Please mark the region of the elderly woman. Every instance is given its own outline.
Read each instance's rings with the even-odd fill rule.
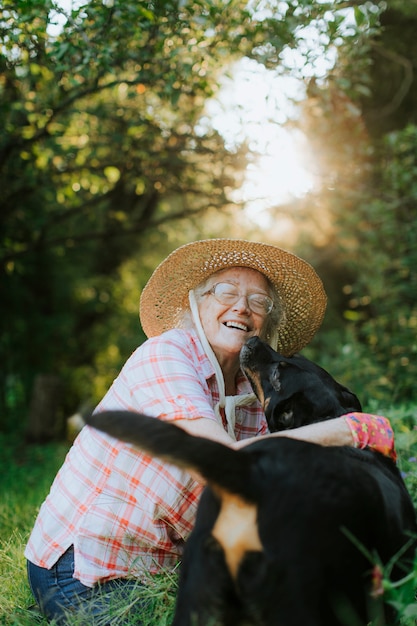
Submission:
[[[265,416],[239,366],[239,353],[244,343],[256,334],[287,356],[297,352],[309,342],[321,324],[327,300],[321,281],[309,264],[290,253],[272,245],[231,239],[211,239],[182,246],[165,259],[152,275],[142,294],[140,312],[142,326],[149,339],[130,357],[96,410],[125,409],[172,421],[189,432],[235,446],[244,445],[254,437],[268,434]],[[111,593],[162,569],[172,569],[180,558],[183,544],[193,526],[198,502],[203,486],[187,473],[153,458],[90,427],[85,427],[77,438],[53,484],[50,493],[42,506],[25,552],[32,591],[44,615],[60,624],[68,623],[68,611],[76,611],[80,605],[97,598],[97,589]],[[287,432],[285,435],[329,445],[373,446],[387,454],[393,451],[393,437],[388,421],[355,414]],[[104,607],[90,602],[98,612]]]

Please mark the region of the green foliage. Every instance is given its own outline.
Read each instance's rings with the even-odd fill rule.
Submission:
[[[0,523],[2,539],[16,531],[24,533],[30,528],[34,521],[34,513],[37,507],[47,494],[54,475],[62,463],[68,447],[63,444],[50,444],[43,446],[26,446],[22,443],[18,434],[5,436],[0,434],[0,445],[2,452],[0,459]]]
[[[224,64],[246,54],[255,56],[268,40],[275,42],[262,51],[262,59],[275,58],[286,43],[292,44],[296,24],[268,18],[257,20],[243,1],[226,2],[103,2],[95,0],[72,9],[59,33],[51,35],[51,25],[64,11],[51,0],[5,1],[0,10],[1,53],[0,108],[3,130],[0,138],[1,266],[1,299],[9,305],[2,312],[1,354],[3,376],[0,401],[3,429],[10,425],[14,409],[27,407],[34,374],[56,371],[65,377],[66,403],[71,411],[85,394],[98,361],[107,359],[111,368],[120,349],[120,342],[106,341],[101,330],[119,310],[113,296],[122,266],[137,249],[147,252],[146,234],[167,222],[202,213],[212,207],[223,208],[229,203],[224,188],[234,188],[234,171],[241,157],[225,152],[221,138],[207,128],[203,134],[198,126],[205,100],[217,90],[217,76]],[[128,350],[144,337],[131,335]]]
[[[33,614],[25,610],[34,602],[26,580],[25,561],[23,552],[29,533],[33,525],[38,508],[48,493],[53,478],[63,460],[68,446],[53,444],[55,445],[25,447],[22,443],[19,435],[11,436],[0,435],[0,448],[2,452],[0,458],[0,624],[33,626],[34,620]]]
[[[1,357],[3,365],[0,403],[3,429],[10,424],[17,399],[21,410],[28,406],[31,384],[35,373],[58,372],[65,380],[65,410],[75,409],[92,377],[85,378],[85,368],[91,373],[97,353],[115,351],[123,341],[128,343],[127,353],[144,338],[136,331],[116,344],[104,340],[106,320],[119,311],[113,295],[123,263],[140,249],[146,254],[148,233],[167,222],[202,213],[208,206],[220,208],[228,204],[223,188],[233,186],[234,173],[240,162],[240,155],[225,152],[222,139],[208,128],[204,135],[196,127],[206,97],[216,89],[216,71],[226,54],[230,60],[240,44],[232,34],[237,26],[239,3],[231,3],[227,12],[208,11],[199,2],[179,9],[175,3],[89,3],[72,11],[59,35],[51,36],[47,30],[59,9],[51,2],[4,2],[0,11],[1,55],[0,103],[3,131],[0,138],[1,266],[0,297],[8,306],[2,309]],[[67,377],[79,364],[84,370]],[[214,156],[223,166],[211,166]],[[143,279],[139,274],[137,289]],[[75,380],[86,382],[79,387]]]
[[[409,80],[409,68],[417,59],[411,17],[416,18],[415,9],[399,13],[399,4],[395,2],[397,11],[384,11],[380,18],[385,27],[377,34],[372,32],[374,24],[370,23],[370,36],[363,32],[359,48],[365,53],[361,61],[355,48],[340,46],[340,60],[323,85],[312,85],[304,108],[305,124],[313,143],[317,160],[324,172],[322,193],[306,198],[305,207],[316,216],[321,236],[315,250],[303,251],[308,258],[315,259],[329,295],[329,311],[322,329],[309,348],[309,354],[357,392],[366,407],[372,401],[416,402],[417,304],[417,224],[415,218],[417,186],[417,139],[414,104],[417,82]],[[363,24],[362,6],[355,9],[356,22]],[[387,125],[399,129],[382,135]],[[385,92],[382,100],[380,88]]]
[[[388,403],[378,407],[376,402],[373,406],[389,418],[394,429],[398,456],[398,463],[415,507],[417,510],[417,413],[415,404],[403,404],[393,406]],[[411,574],[395,584],[386,581],[384,588],[390,601],[396,608],[402,617],[401,624],[405,626],[414,626],[417,615],[415,602],[410,602],[410,598],[415,597],[417,586],[417,557],[414,569]]]
[[[0,299],[7,304],[1,310],[0,358],[3,366],[0,383],[0,430],[14,429],[14,417],[26,413],[35,375],[56,372],[63,380],[62,412],[71,413],[83,400],[96,400],[132,349],[144,339],[132,312],[147,276],[175,240],[182,244],[190,231],[198,238],[203,215],[212,220],[210,233],[228,235],[219,216],[231,206],[230,191],[239,185],[247,149],[226,150],[223,139],[204,122],[204,102],[218,91],[219,75],[234,61],[246,55],[282,73],[289,70],[305,77],[320,60],[336,48],[344,51],[344,69],[334,82],[338,89],[329,89],[323,124],[333,123],[335,108],[350,108],[339,96],[343,90],[352,94],[367,88],[367,39],[378,23],[380,3],[355,4],[354,20],[346,18],[346,2],[320,3],[307,0],[283,3],[231,0],[150,2],[93,0],[80,6],[77,2],[67,16],[53,0],[4,1],[0,9],[0,109],[2,128],[0,139]],[[298,67],[283,53],[296,49],[306,66]],[[331,161],[340,157],[340,136],[335,138]],[[340,159],[345,164],[357,153],[350,148]],[[60,29],[51,30],[58,16],[62,18]],[[316,41],[310,44],[308,32],[317,31]],[[348,120],[350,132],[356,109]],[[132,258],[139,259],[133,271]]]
[[[416,401],[415,381],[417,373],[417,275],[415,269],[417,261],[417,224],[415,218],[415,205],[417,198],[417,128],[408,126],[403,131],[387,136],[384,147],[384,158],[375,183],[357,203],[354,218],[350,224],[340,212],[341,236],[347,238],[354,234],[355,242],[346,254],[346,265],[355,276],[353,284],[345,287],[349,292],[348,308],[345,313],[356,354],[356,362],[360,363],[361,375],[365,377],[369,395],[381,396],[373,387],[374,383],[385,388],[384,395],[394,401]]]

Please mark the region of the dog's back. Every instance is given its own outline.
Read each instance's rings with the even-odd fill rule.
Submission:
[[[210,484],[202,495],[195,527],[186,545],[180,580],[175,626],[236,626],[240,625],[273,626],[328,626],[365,624],[371,604],[379,602],[371,597],[373,561],[368,555],[377,553],[384,564],[403,548],[404,571],[397,567],[393,575],[397,577],[407,570],[413,551],[411,547],[404,548],[409,540],[408,531],[416,532],[414,510],[397,468],[387,459],[372,460],[369,452],[339,447],[324,447],[283,437],[276,437],[258,441],[238,451],[209,440],[188,435],[185,431],[157,419],[123,412],[106,412],[89,417],[90,424],[118,438],[135,444],[151,454],[201,474]]]

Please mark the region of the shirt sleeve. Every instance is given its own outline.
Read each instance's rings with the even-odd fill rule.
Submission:
[[[207,364],[201,360],[191,334],[176,330],[148,340],[133,353],[114,382],[110,389],[97,408],[98,410],[113,409],[122,409],[135,411],[167,420],[207,418],[216,420],[213,399],[207,381],[212,372],[207,369]]]
[[[351,413],[345,416],[345,420],[351,431],[354,442],[354,446],[358,448],[369,448],[377,451],[387,456],[396,462],[397,458],[397,454],[395,450],[394,434],[389,421],[386,417],[364,413]]]

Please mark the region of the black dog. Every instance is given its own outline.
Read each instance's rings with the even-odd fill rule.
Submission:
[[[399,472],[390,460],[376,453],[344,447],[326,447],[282,437],[264,438],[238,451],[204,438],[194,437],[172,424],[138,414],[117,411],[96,414],[87,419],[89,424],[171,463],[200,473],[208,482],[200,501],[195,527],[186,544],[180,575],[178,596],[173,626],[362,626],[380,614],[382,603],[378,581],[384,565],[395,559],[392,578],[400,578],[410,570],[414,552],[410,534],[417,532],[414,509]]]
[[[273,432],[297,427],[337,417],[348,413],[362,410],[359,399],[349,389],[335,381],[327,371],[303,356],[284,357],[255,336],[242,348],[240,357],[241,367],[251,384],[264,409],[270,431]]]

